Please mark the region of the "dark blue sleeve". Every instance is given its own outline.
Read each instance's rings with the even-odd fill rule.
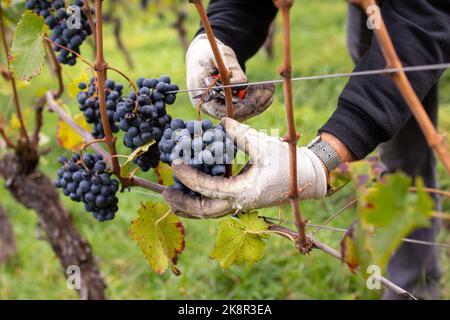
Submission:
[[[225,44],[233,49],[236,54],[240,64],[244,68],[245,62],[257,52],[264,42],[267,36],[269,27],[276,15],[277,11],[273,4],[272,0],[211,0],[208,5],[207,12],[209,19],[216,37]],[[202,27],[197,34],[205,32]]]
[[[351,78],[339,98],[337,110],[319,131],[331,133],[347,145],[357,159],[363,158],[376,148],[379,144],[388,140],[395,135],[412,115],[398,90],[391,79],[383,75],[375,75]],[[386,0],[383,4],[381,11],[396,50],[404,66],[410,66],[450,62],[450,0],[412,0],[404,1]],[[412,72],[407,74],[418,96],[422,100],[437,82],[444,70]],[[386,63],[374,36],[370,48],[357,65],[355,71],[370,70],[384,68]]]

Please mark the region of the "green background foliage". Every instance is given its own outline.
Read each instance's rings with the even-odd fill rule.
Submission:
[[[120,209],[114,221],[100,224],[88,215],[79,204],[63,199],[81,233],[89,240],[108,284],[107,295],[113,299],[249,299],[255,298],[280,299],[371,299],[379,297],[380,292],[366,289],[364,280],[360,276],[351,274],[345,265],[317,250],[309,256],[300,256],[289,241],[273,235],[267,242],[263,259],[251,267],[244,265],[222,270],[219,263],[210,259],[220,221],[191,221],[183,219],[186,230],[186,250],[179,256],[178,266],[183,274],[177,278],[169,272],[161,276],[152,272],[136,243],[128,239],[128,230],[141,201],[158,201],[162,198],[157,194],[137,189],[119,195]],[[36,215],[17,204],[1,185],[0,200],[12,222],[17,237],[18,257],[8,265],[0,267],[0,299],[78,299],[76,292],[67,289],[57,260],[39,228]],[[292,13],[293,74],[297,76],[348,71],[352,69],[352,63],[346,48],[345,37],[346,5],[344,1],[327,0],[315,1],[300,0],[295,2]],[[123,9],[124,40],[136,65],[135,70],[128,70],[123,57],[117,49],[110,24],[105,26],[105,46],[106,58],[110,64],[124,71],[133,78],[140,76],[151,77],[169,73],[175,83],[185,88],[185,74],[184,55],[175,30],[169,27],[173,18],[169,11],[161,21],[153,14]],[[305,144],[333,112],[338,95],[346,83],[346,78],[294,83],[294,96],[296,123],[302,135],[299,144]],[[301,204],[305,217],[313,223],[320,223],[350,200],[354,191],[349,184],[342,191],[323,201],[308,201]],[[260,51],[247,65],[249,80],[261,80],[278,78],[277,70],[280,63],[280,35],[277,31],[275,60],[269,62]],[[256,128],[279,128],[282,136],[286,131],[281,87],[277,86],[275,101],[265,114],[248,122]],[[55,177],[58,154],[67,152],[57,146],[55,137],[56,115],[46,113],[44,134],[48,136],[52,152],[41,160],[41,167],[49,176]],[[37,93],[43,94],[50,84],[56,86],[55,78],[46,70],[30,84],[20,90],[23,106],[31,107]],[[441,95],[440,126],[442,132],[450,132],[450,72],[443,76]],[[196,114],[185,94],[179,94],[177,103],[169,108],[170,114],[193,120]],[[448,251],[441,250],[444,298],[450,298],[450,265]],[[318,239],[338,249],[342,234],[322,229],[317,235]],[[79,62],[76,67],[64,67],[63,73],[66,84],[86,70],[86,66]],[[355,209],[350,209],[332,222],[330,226],[347,227],[356,216]],[[190,39],[196,31],[198,20],[194,9],[189,7],[188,27]],[[2,107],[9,104],[5,82],[0,78],[0,103]],[[441,188],[450,189],[450,180],[439,165]],[[82,56],[94,61],[93,48],[86,44],[82,48]],[[67,94],[62,98],[75,115],[78,106]],[[278,207],[260,211],[262,215],[278,217]],[[289,207],[283,209],[285,220],[292,220]],[[438,241],[449,241],[450,237],[442,232]],[[450,210],[450,201],[443,201],[444,212]],[[109,72],[110,78],[120,79],[116,74]],[[153,173],[145,173],[145,178],[151,178]],[[122,154],[126,154],[125,148],[119,148]]]

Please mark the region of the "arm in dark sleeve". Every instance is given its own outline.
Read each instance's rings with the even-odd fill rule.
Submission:
[[[397,133],[412,115],[393,81],[384,75],[374,75],[351,78],[339,98],[337,109],[328,121],[318,132],[329,132],[342,141],[353,153],[357,159],[363,158],[375,149],[377,145],[390,139]],[[450,1],[436,0],[418,0],[400,1],[386,0],[383,4],[381,11],[396,50],[404,66],[411,66],[449,62],[450,58]],[[433,70],[406,73],[420,100],[424,98],[442,74],[444,70]],[[357,65],[355,71],[359,71],[384,68],[386,63],[374,36],[370,49]]]
[[[215,35],[222,42],[233,49],[243,70],[245,62],[257,52],[264,42],[267,36],[269,27],[276,14],[277,11],[273,4],[272,0],[211,0],[208,6],[207,13]],[[197,34],[205,32],[202,26]]]

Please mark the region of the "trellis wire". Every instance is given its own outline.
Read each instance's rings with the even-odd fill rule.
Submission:
[[[322,225],[317,227],[312,233],[312,235],[315,235],[320,229],[331,221],[339,215],[348,208],[357,202],[357,199],[355,199],[351,201],[342,208],[335,213],[322,223]]]
[[[403,238],[402,241],[405,242],[423,245],[430,246],[439,247],[443,248],[450,249],[450,244],[433,242],[407,238]],[[307,227],[312,227],[322,229],[339,232],[343,233],[347,232],[347,229],[333,227],[317,224],[307,222]],[[279,221],[279,219],[277,218],[273,218],[264,216],[263,218],[268,220],[275,221]],[[292,224],[295,222],[287,220],[283,220],[283,222],[284,222]]]
[[[450,63],[442,63],[440,64],[432,64],[416,66],[411,66],[400,68],[387,68],[353,72],[347,73],[339,73],[319,75],[307,76],[296,77],[292,78],[292,81],[302,81],[317,80],[335,78],[347,77],[364,76],[382,74],[387,74],[396,73],[401,71],[408,72],[426,71],[433,70],[438,70],[450,68]],[[245,86],[252,86],[266,84],[278,84],[284,81],[281,79],[275,79],[273,80],[259,81],[244,83],[225,85],[219,85],[215,88],[233,88]],[[195,91],[203,91],[209,89],[206,87],[198,87],[200,88],[182,89],[175,91],[170,91],[167,93],[185,93]]]

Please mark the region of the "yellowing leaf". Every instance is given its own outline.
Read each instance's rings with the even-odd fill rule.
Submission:
[[[356,273],[355,272],[359,265],[359,261],[357,252],[357,248],[355,242],[355,228],[356,222],[354,222],[348,229],[341,241],[341,253],[342,259],[347,265],[352,273]]]
[[[7,7],[9,7],[11,4],[11,0],[1,0],[2,4],[2,6]]]
[[[12,89],[10,85],[6,85],[0,84],[0,95],[9,96],[10,96],[13,94]],[[17,80],[16,82],[17,90],[19,91],[24,88],[29,86],[31,82],[27,81]],[[0,78],[0,82],[3,81],[3,78]]]
[[[184,234],[184,228],[179,217],[173,214],[167,204],[163,203],[147,203],[141,203],[141,207],[138,210],[138,217],[133,221],[129,231],[129,235],[132,240],[136,241],[146,258],[153,271],[159,274],[163,273],[170,267],[173,272],[178,275],[179,271],[176,267],[178,255],[185,249]]]
[[[132,152],[124,163],[121,167],[121,177],[125,177],[130,173],[131,169],[130,170],[131,161],[135,159],[149,150],[150,146],[152,146],[155,142],[155,140],[151,140],[142,146],[137,148]]]
[[[122,178],[126,178],[130,176],[132,171],[133,171],[132,168],[133,167],[132,164],[133,164],[132,162],[128,162],[120,167],[120,175]]]
[[[18,118],[16,113],[13,113],[11,116],[9,123],[9,127],[12,129],[19,129],[20,127],[20,123],[19,118]],[[25,124],[27,124],[32,114],[30,109],[25,109],[22,113],[22,118]]]
[[[69,85],[68,88],[69,96],[72,98],[76,97],[79,92],[82,91],[86,91],[88,90],[89,78],[87,74],[86,73],[82,73],[80,76],[74,79],[73,80]],[[82,90],[78,88],[79,81],[80,82],[85,82],[87,85],[86,89]]]
[[[158,167],[154,169],[158,178],[158,183],[159,183],[166,186],[172,185],[174,184],[173,175],[173,171],[170,166],[164,163],[160,162]]]
[[[68,150],[74,151],[78,151],[81,149],[83,142],[81,136],[62,120],[59,119],[57,129],[57,141],[59,145]],[[89,132],[90,128],[84,117],[82,113],[78,113],[73,118],[73,120]]]
[[[217,241],[210,257],[219,261],[222,268],[226,269],[232,265],[246,263],[250,265],[258,261],[263,257],[265,246],[264,239],[268,237],[267,231],[268,227],[267,223],[263,219],[259,217],[257,212],[251,212],[238,215],[239,219],[230,217],[221,222],[219,226],[219,232]]]
[[[43,37],[47,30],[48,29],[45,24],[43,18],[31,12],[26,12],[22,17],[17,27],[15,32],[11,49],[12,61],[11,66],[16,78],[24,80],[29,80],[39,74],[45,58],[45,49]]]

